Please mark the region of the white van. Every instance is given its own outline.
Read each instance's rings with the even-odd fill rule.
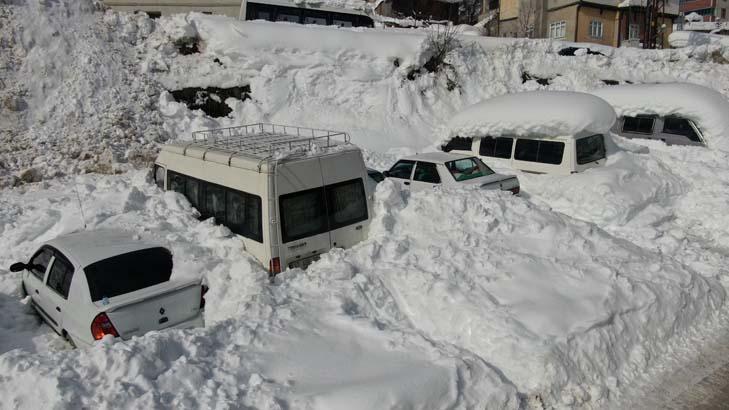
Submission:
[[[192,141],[164,145],[157,159],[154,172],[155,183],[163,189],[176,191],[186,196],[203,218],[213,217],[243,238],[248,252],[268,267],[271,275],[293,267],[304,268],[333,247],[350,247],[365,238],[372,210],[372,197],[366,188],[367,172],[360,149],[350,143],[347,133],[270,124],[253,124],[236,127],[194,132]]]
[[[568,175],[572,173],[582,172],[587,169],[603,165],[606,160],[606,151],[604,138],[603,134],[593,134],[589,132],[583,132],[573,136],[539,137],[517,137],[513,136],[489,137],[455,137],[440,148],[444,151],[472,155],[477,155],[482,159],[526,172]]]
[[[440,148],[444,151],[478,156],[487,163],[533,173],[568,175],[604,165],[606,161],[606,136],[615,122],[616,114],[612,107],[605,101],[593,95],[575,92],[555,91],[536,91],[502,95],[485,100],[466,109],[455,116],[448,125],[449,139]]]

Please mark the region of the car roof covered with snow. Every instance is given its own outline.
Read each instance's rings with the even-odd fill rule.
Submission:
[[[729,101],[722,94],[709,88],[698,85],[685,83],[664,83],[662,84],[648,84],[612,86],[594,90],[593,94],[602,98],[612,105],[619,116],[633,116],[641,114],[665,116],[674,115],[692,120],[700,130],[708,147],[729,151]]]
[[[596,133],[607,133],[616,120],[615,111],[607,102],[590,94],[585,93],[561,91],[536,91],[502,95],[481,102],[467,108],[453,118],[447,126],[449,137],[459,136],[464,137],[513,135],[517,136],[574,137],[583,132]]]
[[[439,164],[443,164],[447,162],[464,158],[470,158],[475,156],[469,155],[453,153],[439,152],[428,152],[409,156],[402,158],[403,160],[418,161],[429,162]]]
[[[142,239],[138,235],[122,230],[103,229],[78,232],[59,236],[45,244],[55,248],[68,257],[77,268],[82,268],[94,263],[114,256],[145,249],[164,246],[158,243]]]

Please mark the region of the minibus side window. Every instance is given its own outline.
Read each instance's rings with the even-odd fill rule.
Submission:
[[[190,177],[186,177],[185,186],[185,195],[190,202],[192,206],[199,210],[197,211],[204,212],[200,205],[200,181]]]
[[[445,152],[449,152],[453,150],[461,150],[470,151],[472,148],[472,138],[468,137],[462,137],[456,136],[450,140],[444,145],[441,146],[441,150]]]
[[[362,178],[356,179],[326,186],[327,205],[329,220],[329,230],[337,229],[349,225],[368,219],[367,203],[364,186]]]
[[[167,175],[168,180],[167,183],[168,189],[185,195],[185,177],[182,175],[168,170]]]
[[[606,153],[603,135],[598,134],[576,140],[576,156],[577,164],[581,165],[596,161],[605,158]]]
[[[226,193],[226,224],[233,232],[262,243],[261,197],[229,189]]]
[[[564,143],[560,142],[528,139],[518,139],[516,145],[515,150],[514,159],[523,161],[536,162],[558,165],[562,162],[564,150]]]
[[[480,142],[479,155],[500,158],[505,158],[507,159],[511,157],[513,142],[513,138],[507,137],[499,137],[495,138],[491,137],[483,137]]]
[[[654,126],[655,120],[655,116],[641,115],[634,116],[636,117],[626,116],[623,119],[623,123],[622,132],[632,133],[647,134],[652,134]]]
[[[318,187],[313,189],[282,195],[279,200],[281,224],[282,238],[283,243],[287,243],[292,241],[326,232],[328,229],[324,191],[322,187]]]

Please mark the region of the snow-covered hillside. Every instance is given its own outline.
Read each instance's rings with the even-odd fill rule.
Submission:
[[[438,408],[600,408],[616,404],[628,390],[697,331],[711,331],[725,312],[728,257],[729,152],[614,139],[606,166],[565,177],[519,173],[522,196],[454,189],[404,195],[387,181],[378,186],[375,217],[369,239],[349,250],[333,250],[305,271],[290,269],[270,284],[265,271],[226,228],[195,219],[189,203],[177,194],[159,191],[150,181],[147,167],[159,141],[190,138],[191,130],[263,121],[345,130],[366,150],[369,165],[384,170],[400,155],[431,148],[446,136],[446,124],[461,109],[495,95],[537,89],[588,91],[613,82],[688,82],[705,85],[729,96],[729,68],[696,48],[656,51],[600,49],[603,54],[558,55],[564,44],[543,40],[512,40],[464,36],[439,73],[425,68],[432,54],[425,31],[346,29],[252,22],[195,14],[158,19],[99,10],[91,1],[68,1],[0,4],[0,174],[6,186],[0,192],[0,267],[26,258],[40,242],[82,226],[76,191],[80,196],[89,227],[123,227],[168,243],[175,255],[176,275],[199,274],[210,284],[204,329],[155,333],[123,343],[103,344],[87,351],[71,350],[33,315],[20,298],[18,276],[0,269],[0,388],[3,407],[194,408]],[[247,87],[247,98],[224,101],[233,111],[215,119],[174,99],[172,92],[192,87]],[[180,44],[193,44],[198,51],[182,55]]]

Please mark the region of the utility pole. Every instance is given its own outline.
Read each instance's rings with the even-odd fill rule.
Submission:
[[[663,33],[664,29],[662,19],[665,14],[665,0],[646,0],[646,5],[644,13],[644,25],[643,48],[648,49],[663,48]]]

